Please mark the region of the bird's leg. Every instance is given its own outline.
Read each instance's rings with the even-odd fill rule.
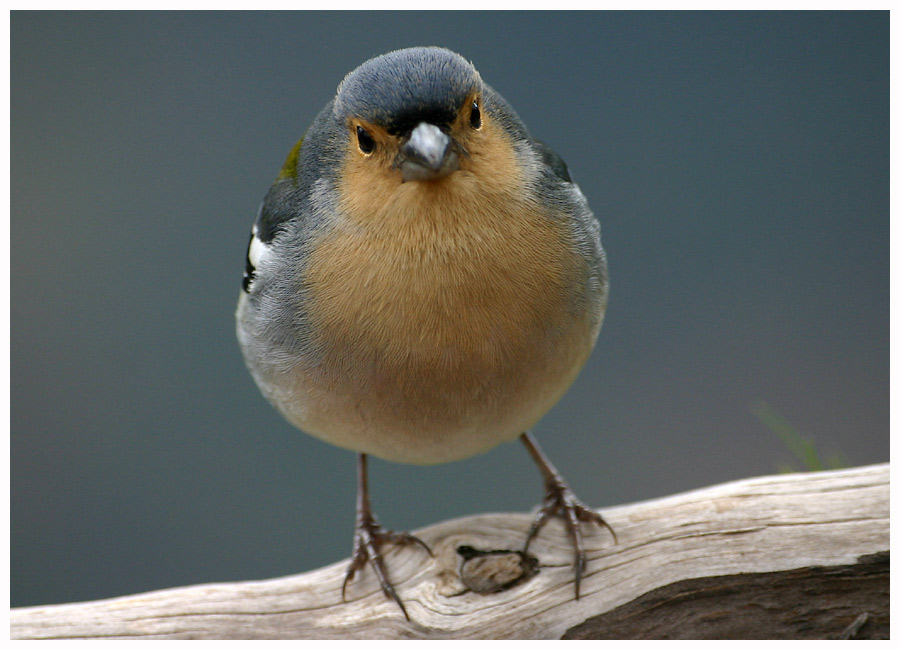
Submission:
[[[580,598],[580,581],[586,565],[586,557],[583,545],[580,523],[594,523],[608,529],[617,543],[616,535],[612,528],[597,512],[583,504],[577,497],[541,449],[532,435],[526,431],[520,438],[537,465],[543,477],[545,488],[545,496],[541,507],[529,531],[523,551],[527,553],[529,545],[545,524],[550,516],[556,515],[563,518],[575,551],[575,591],[576,599]]]
[[[346,586],[356,573],[369,562],[377,576],[384,593],[398,604],[407,620],[409,616],[405,607],[388,578],[380,550],[381,545],[385,543],[404,544],[419,544],[433,556],[429,547],[420,539],[408,533],[383,530],[372,512],[369,499],[367,481],[367,454],[359,453],[358,458],[358,484],[356,518],[353,555],[342,586],[342,600],[346,600],[345,596]]]

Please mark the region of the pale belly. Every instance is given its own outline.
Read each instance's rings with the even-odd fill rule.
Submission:
[[[525,229],[513,249],[504,249],[510,233],[498,233],[498,241],[490,241],[490,231],[478,233],[483,248],[457,245],[425,256],[420,241],[404,249],[403,242],[366,239],[364,245],[351,234],[334,236],[317,247],[303,278],[309,294],[307,315],[312,345],[317,351],[314,362],[301,364],[263,390],[289,421],[301,429],[332,444],[398,462],[430,464],[456,460],[485,451],[528,430],[562,397],[588,358],[599,328],[605,295],[588,296],[586,262],[560,245],[559,233],[542,221]]]
[[[530,429],[561,397],[571,385],[590,353],[594,337],[586,318],[554,341],[537,336],[531,346],[512,348],[487,339],[440,350],[419,344],[402,351],[350,345],[327,356],[317,369],[294,372],[290,382],[277,388],[270,396],[288,420],[301,429],[332,444],[400,463],[431,464],[461,459],[485,451]]]

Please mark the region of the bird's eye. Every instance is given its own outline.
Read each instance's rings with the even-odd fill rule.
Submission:
[[[472,104],[469,118],[470,124],[475,130],[480,129],[482,123],[481,114],[480,108],[477,100],[474,100]]]
[[[357,126],[356,129],[359,149],[362,153],[367,155],[373,153],[376,147],[376,144],[374,140],[366,130],[360,126]]]

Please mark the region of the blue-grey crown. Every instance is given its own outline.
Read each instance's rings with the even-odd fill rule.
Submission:
[[[440,126],[454,121],[467,96],[474,91],[480,92],[483,86],[480,76],[473,66],[461,56],[449,50],[435,47],[417,47],[390,52],[367,61],[346,76],[339,86],[334,106],[335,116],[342,121],[352,117],[360,118],[382,127],[392,134],[402,134],[423,121]]]

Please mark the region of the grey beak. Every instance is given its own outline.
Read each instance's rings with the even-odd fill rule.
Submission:
[[[405,144],[401,147],[401,159],[399,165],[404,181],[433,180],[446,176],[458,169],[458,156],[451,146],[451,139],[437,127],[425,122],[421,122],[414,128]]]

